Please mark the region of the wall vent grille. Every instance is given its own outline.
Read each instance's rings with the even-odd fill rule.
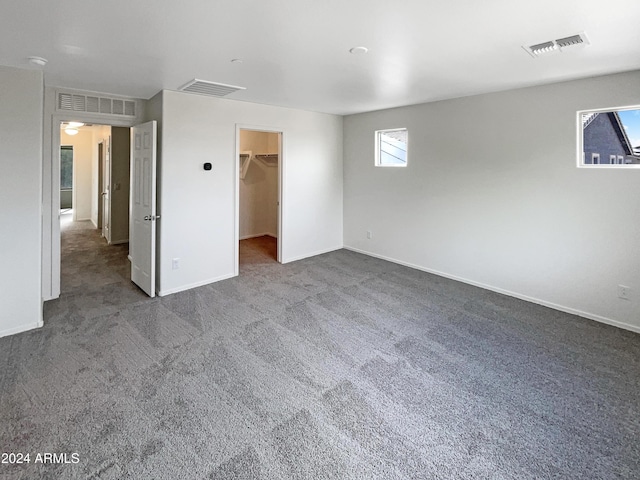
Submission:
[[[94,96],[87,96],[86,99],[86,111],[92,113],[99,113],[99,98]]]
[[[112,113],[115,114],[120,115],[124,115],[124,103],[122,100],[118,100],[114,99],[113,101],[112,99]]]
[[[63,92],[58,92],[57,111],[77,112],[96,113],[122,116],[135,117],[137,108],[135,100],[127,100],[107,97],[103,96],[87,95]]]
[[[72,95],[66,94],[59,94],[58,99],[58,110],[73,110],[72,97]]]
[[[107,98],[100,98],[100,113],[111,114],[111,99]]]
[[[177,90],[197,94],[218,97],[222,97],[240,90],[245,90],[245,87],[236,86],[219,83],[196,79],[195,79],[182,86]]]
[[[73,109],[75,111],[86,111],[86,97],[82,95],[72,95],[72,99]]]

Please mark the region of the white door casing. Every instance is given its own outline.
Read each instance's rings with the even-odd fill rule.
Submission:
[[[235,226],[234,247],[235,265],[234,274],[236,277],[239,273],[239,251],[240,229],[240,188],[239,184],[240,180],[240,134],[241,130],[245,130],[278,134],[278,151],[279,159],[278,163],[277,184],[278,193],[277,206],[277,262],[282,263],[283,259],[284,245],[286,240],[283,234],[285,222],[284,208],[285,202],[285,156],[286,149],[285,146],[285,129],[277,127],[267,127],[248,124],[236,124],[236,143],[235,202]]]
[[[156,149],[157,127],[156,121],[151,121],[131,128],[130,215],[130,242],[129,246],[131,266],[131,280],[151,297],[155,297],[155,279],[156,221],[159,217],[156,213]]]
[[[43,300],[51,300],[60,297],[61,264],[60,225],[60,156],[59,152],[61,143],[60,124],[70,121],[77,121],[99,125],[120,126],[130,128],[138,122],[141,117],[125,117],[118,115],[107,115],[82,112],[59,112],[45,106],[45,118],[44,139],[45,149],[43,163],[43,205],[44,211],[42,227],[43,234],[42,241],[42,292]],[[143,111],[136,107],[136,111]]]

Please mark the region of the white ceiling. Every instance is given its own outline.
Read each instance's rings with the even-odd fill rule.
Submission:
[[[27,56],[40,56],[50,60],[45,69],[45,84],[145,98],[149,98],[162,89],[174,90],[194,78],[247,87],[226,98],[339,114],[359,112],[629,70],[640,69],[640,1],[636,0],[483,0],[214,0],[111,0],[107,2],[94,0],[2,0],[0,15],[0,64],[27,68]],[[520,47],[563,37],[585,31],[592,44],[534,59]],[[370,48],[367,55],[351,55],[349,48],[362,45]],[[243,63],[230,63],[233,58],[243,59]]]

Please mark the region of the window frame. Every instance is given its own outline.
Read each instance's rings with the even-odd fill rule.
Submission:
[[[396,128],[392,128],[375,130],[374,135],[374,146],[375,154],[374,165],[375,167],[390,168],[406,168],[408,165],[409,154],[408,143],[408,127],[398,127]],[[395,132],[397,131],[402,131],[406,132],[407,137],[406,148],[406,158],[404,164],[387,164],[381,163],[381,158],[380,151],[381,153],[380,143],[382,134],[389,132]]]
[[[607,169],[607,168],[640,169],[640,164],[626,163],[626,157],[622,156],[622,162],[618,157],[616,162],[612,164],[610,163],[606,164],[600,163],[600,155],[592,152],[591,164],[587,164],[583,144],[583,135],[584,131],[582,121],[583,115],[591,113],[599,113],[616,112],[632,110],[640,110],[640,105],[627,105],[623,106],[591,109],[580,110],[576,112],[576,130],[577,134],[576,147],[577,156],[576,154],[577,168],[584,168]],[[598,162],[594,164],[594,158],[598,158]],[[635,146],[631,145],[632,150]]]

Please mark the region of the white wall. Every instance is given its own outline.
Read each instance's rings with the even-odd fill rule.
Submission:
[[[93,150],[93,132],[88,129],[80,129],[76,135],[72,136],[61,130],[60,135],[61,146],[73,146],[73,201],[74,219],[79,221],[91,219],[92,193],[92,172]]]
[[[251,162],[244,178],[239,181],[240,223],[240,239],[248,238],[267,234],[277,238],[278,226],[277,222],[278,208],[278,166],[267,166],[255,158]],[[240,130],[240,151],[250,151],[254,154],[278,154],[278,133],[263,132],[248,130]]]
[[[640,72],[628,73],[452,100],[344,117],[345,246],[504,292],[634,330],[640,330],[640,170],[576,169],[576,110],[640,104]],[[403,169],[374,168],[374,129],[407,127],[409,131],[409,166]],[[618,283],[633,288],[630,301],[617,298]],[[372,240],[366,240],[367,229],[373,232]]]
[[[287,262],[340,248],[342,244],[342,117],[337,116],[163,90],[161,103],[162,117],[160,149],[161,153],[159,181],[159,236],[160,250],[158,283],[161,295],[234,276],[236,265],[237,233],[235,228],[237,189],[236,124],[244,128],[265,127],[283,131],[283,166],[285,174],[283,185],[282,260]],[[180,258],[180,270],[171,270],[172,258]],[[203,169],[204,162],[212,162],[213,168],[210,172]]]
[[[0,66],[0,163],[2,170],[0,177],[0,222],[2,230],[0,237],[0,262],[2,269],[0,276],[0,336],[7,335],[42,326],[41,275],[41,225],[43,78],[41,71],[25,70]]]

